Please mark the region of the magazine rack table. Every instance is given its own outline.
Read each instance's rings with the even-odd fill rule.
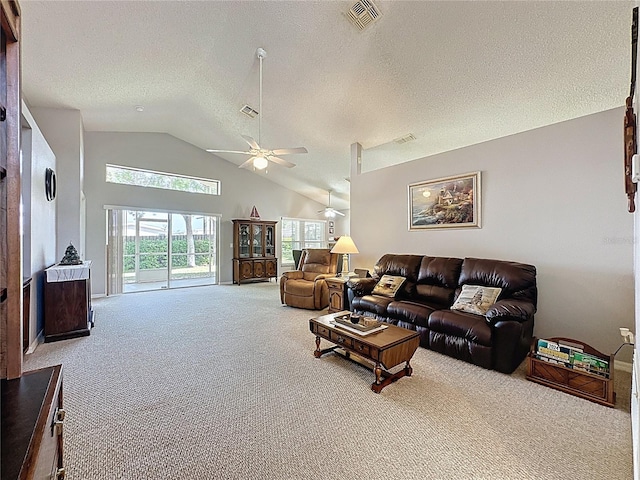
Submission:
[[[311,332],[316,335],[316,349],[313,354],[318,359],[324,354],[340,348],[345,351],[345,357],[350,358],[351,353],[374,364],[373,370],[375,379],[370,388],[378,394],[386,386],[404,376],[411,376],[413,370],[409,363],[419,344],[419,336],[418,332],[388,324],[384,330],[367,335],[362,335],[338,326],[333,322],[336,316],[351,313],[345,310],[337,313],[325,315],[311,319],[309,324]],[[335,346],[322,350],[320,348],[321,337],[336,345]],[[393,374],[388,370],[405,362],[405,367]]]
[[[614,355],[605,355],[584,342],[562,337],[555,337],[547,339],[554,342],[565,341],[582,345],[584,352],[598,357],[609,362],[609,375],[605,376],[570,368],[563,365],[550,363],[536,357],[537,338],[534,338],[527,360],[527,373],[526,378],[531,381],[592,401],[610,407],[615,407],[614,376]]]

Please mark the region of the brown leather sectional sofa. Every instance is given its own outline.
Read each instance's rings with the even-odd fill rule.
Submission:
[[[484,367],[506,373],[512,373],[526,356],[533,336],[534,316],[537,303],[536,268],[531,265],[506,261],[471,258],[462,259],[413,255],[386,254],[379,259],[374,268],[373,278],[351,278],[347,284],[351,311],[420,332],[420,346]],[[465,284],[502,288],[500,295],[484,316],[450,309]],[[406,280],[394,298],[371,294],[377,282],[384,275],[403,276]]]

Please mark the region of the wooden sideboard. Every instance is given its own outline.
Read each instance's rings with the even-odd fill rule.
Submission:
[[[77,269],[54,266],[45,270],[47,274],[44,291],[44,332],[45,342],[60,340],[82,336],[88,336],[93,325],[93,311],[91,306],[90,261],[85,261],[83,266],[77,266]],[[79,272],[73,274],[68,272]]]
[[[22,377],[10,380],[1,379],[1,480],[53,479],[62,480],[66,476],[63,464],[63,425],[65,413],[63,409],[62,364],[37,370],[23,373]]]

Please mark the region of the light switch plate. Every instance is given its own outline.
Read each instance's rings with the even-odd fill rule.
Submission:
[[[640,155],[636,154],[635,153],[632,157],[631,168],[631,178],[632,182],[636,183],[640,182]]]

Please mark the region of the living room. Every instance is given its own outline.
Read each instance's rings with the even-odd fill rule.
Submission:
[[[537,266],[539,297],[534,334],[539,337],[566,336],[584,341],[604,352],[613,352],[621,345],[619,326],[635,331],[634,240],[634,216],[627,211],[627,198],[624,192],[622,125],[625,90],[614,106],[514,132],[503,126],[505,135],[474,141],[473,131],[458,130],[455,135],[472,140],[459,141],[454,149],[444,149],[384,168],[368,169],[368,148],[359,148],[357,137],[339,147],[348,153],[348,165],[335,198],[346,217],[335,219],[335,236],[350,234],[360,251],[350,257],[351,267],[371,269],[383,253],[412,253],[451,257],[475,257],[519,261]],[[160,383],[162,378],[139,360],[146,348],[119,336],[105,325],[113,314],[113,327],[126,327],[126,308],[137,311],[143,327],[152,328],[152,323],[139,310],[162,304],[176,316],[180,310],[166,305],[167,298],[185,310],[212,307],[192,293],[168,292],[132,295],[122,299],[100,298],[107,292],[106,207],[129,206],[161,210],[212,213],[220,216],[220,287],[229,303],[245,316],[248,311],[228,298],[234,294],[254,303],[255,312],[266,302],[274,301],[265,311],[266,320],[276,322],[279,314],[287,331],[296,341],[293,352],[311,357],[313,337],[288,324],[304,322],[317,313],[280,307],[274,283],[232,287],[231,218],[246,218],[254,205],[263,219],[320,218],[317,212],[326,206],[326,184],[315,185],[311,197],[298,192],[293,178],[276,183],[277,165],[266,176],[246,170],[191,143],[188,131],[202,119],[176,119],[178,135],[153,131],[95,131],[85,124],[81,110],[33,102],[25,95],[25,111],[31,123],[33,169],[49,166],[58,172],[57,212],[51,212],[53,202],[32,202],[30,265],[41,264],[33,274],[60,260],[70,240],[77,246],[83,258],[92,260],[92,286],[97,314],[97,327],[89,338],[65,342],[70,345],[40,344],[25,365],[40,366],[54,360],[79,366],[78,350],[81,341],[102,354],[100,339],[120,342],[131,350],[132,364]],[[482,172],[481,228],[426,230],[408,230],[407,188],[411,183],[473,172]],[[222,195],[210,197],[109,184],[104,181],[107,163],[220,180]],[[279,452],[269,467],[281,478],[301,478],[277,465],[279,459],[292,459],[271,444],[250,441],[243,453],[266,458],[265,444]],[[512,477],[484,465],[485,471],[474,478],[551,478],[550,469],[514,468]],[[455,382],[494,381],[492,374],[465,364]],[[402,394],[402,380],[371,402],[380,408],[402,401]],[[304,393],[330,403],[350,401],[349,384],[340,382],[340,396],[309,390]],[[342,382],[354,378],[366,387],[366,371],[354,374],[331,361],[331,373]],[[472,478],[470,468],[432,469],[433,478]],[[280,375],[288,374],[261,356],[261,347],[250,342],[258,354],[249,370],[272,369]],[[517,390],[520,394],[540,394],[535,404],[563,401],[543,388]],[[228,396],[216,400],[230,402],[253,393],[250,381]],[[237,81],[256,84],[256,61],[247,57],[247,74]],[[321,376],[322,364],[309,367],[307,361],[288,354],[280,360],[301,363],[314,375]],[[451,100],[452,122],[457,115],[471,117],[478,113]],[[131,383],[137,379],[118,366],[117,393],[127,392],[122,377]],[[233,479],[257,472],[240,463],[235,470],[220,469]],[[295,381],[287,385],[296,401],[302,401],[294,382],[303,383],[304,371],[290,373]],[[513,88],[504,84],[505,97],[525,97],[525,82]],[[615,361],[631,371],[631,348],[624,348]],[[288,428],[296,431],[296,441],[300,441],[300,431],[288,424],[287,416],[276,415],[280,434]],[[139,466],[122,474],[124,479],[134,471],[153,479],[158,470]],[[497,99],[492,111],[496,120],[510,112]],[[254,132],[255,122],[246,130],[240,121],[232,121],[237,135]],[[517,114],[525,117],[536,107],[522,100]],[[603,407],[588,405],[581,415],[598,417]],[[619,440],[624,456],[629,448],[630,427]],[[425,369],[439,358],[423,352],[420,365]],[[171,357],[169,346],[149,340],[151,346]],[[625,36],[630,29],[631,6],[625,5]],[[354,402],[369,402],[366,391],[353,393]],[[69,431],[94,428],[86,418]],[[160,318],[157,326],[165,331],[172,327],[168,318]],[[263,385],[257,376],[250,376],[269,396],[273,386]],[[249,401],[239,410],[255,421]],[[495,387],[501,392],[514,385],[509,378]],[[348,474],[348,459],[340,458],[340,474]],[[439,365],[444,371],[456,372],[456,362]],[[202,351],[210,346],[194,336],[189,336]],[[24,7],[25,36],[29,34],[28,7]],[[199,357],[202,362],[220,360],[211,353]],[[32,184],[32,197],[39,195],[40,179]],[[225,419],[239,428],[246,418]],[[210,479],[210,471],[197,469],[190,471]],[[66,389],[86,398],[77,384]],[[98,453],[111,454],[114,449],[106,443]],[[212,133],[217,148],[229,145]],[[205,333],[215,336],[222,332],[208,325]],[[460,399],[463,410],[475,397],[471,396]],[[327,447],[328,437],[321,437],[315,447]],[[501,438],[501,452],[507,455],[509,443]],[[570,416],[569,407],[548,405]],[[159,356],[152,356],[157,366],[168,367]],[[618,81],[628,88],[627,70]],[[255,437],[266,441],[266,434],[251,430]],[[622,471],[630,472],[630,459],[625,459]],[[405,468],[397,478],[413,478]],[[621,56],[628,62],[628,48],[625,43]],[[264,122],[273,119],[269,103]],[[358,438],[348,437],[355,445],[367,444]],[[221,313],[234,316],[235,312],[223,306]],[[335,410],[321,409],[323,415],[335,415]],[[313,424],[312,434],[319,435],[322,429]],[[267,343],[278,339],[263,332]],[[37,326],[31,333],[31,341],[37,340]],[[132,335],[132,339],[144,343],[144,336]],[[94,395],[100,395],[100,389],[86,387]],[[394,434],[402,435],[402,428],[391,427]],[[124,119],[137,113],[122,111]],[[105,402],[98,401],[98,408],[109,408]],[[392,411],[409,416],[408,409]],[[359,419],[365,424],[370,417],[364,414]],[[70,459],[80,461],[76,449]],[[162,417],[148,416],[149,424]],[[176,341],[186,349],[185,338]],[[412,424],[408,416],[400,425]],[[321,389],[332,385],[320,381]],[[206,320],[199,313],[193,320]],[[499,412],[510,418],[514,412]],[[446,376],[437,379],[446,385]]]

